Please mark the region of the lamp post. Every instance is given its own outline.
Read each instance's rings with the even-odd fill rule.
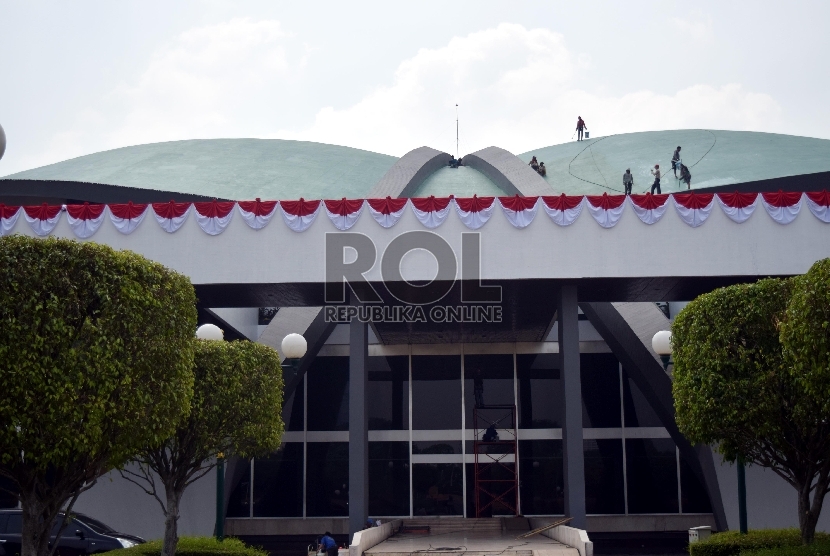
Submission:
[[[739,507],[739,525],[741,534],[746,534],[748,529],[747,520],[746,492],[745,471],[745,465],[743,459],[739,457],[737,470]],[[652,346],[654,350],[660,357],[663,363],[664,370],[668,371],[668,367],[671,363],[672,346],[671,341],[672,335],[670,331],[659,331],[653,337],[652,342]]]
[[[281,348],[286,360],[286,366],[290,369],[295,376],[298,371],[298,361],[306,354],[307,348],[307,343],[305,339],[302,335],[296,333],[292,333],[285,336],[281,344]]]
[[[220,452],[217,456],[216,497],[216,511],[215,536],[217,540],[222,541],[224,537],[224,459],[224,454]],[[204,324],[197,329],[196,336],[200,340],[219,341],[224,341],[224,333],[218,326],[211,324]]]

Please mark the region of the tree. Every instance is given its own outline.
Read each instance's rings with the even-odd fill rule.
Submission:
[[[149,445],[135,461],[137,465],[122,470],[122,475],[139,486],[158,501],[165,516],[165,528],[162,556],[174,556],[178,542],[177,523],[181,498],[188,486],[208,473],[216,464],[217,455],[247,457],[272,452],[279,447],[284,427],[281,415],[283,391],[283,382],[279,355],[273,348],[247,341],[229,342],[193,339],[196,346],[194,392],[189,416],[168,439],[158,446]],[[157,488],[156,477],[163,488],[163,493]]]
[[[827,357],[828,325],[827,301],[830,297],[830,261],[818,262],[805,276],[791,279],[766,279],[753,284],[728,287],[701,296],[686,307],[677,317],[672,327],[672,340],[675,365],[673,388],[677,421],[680,431],[695,443],[715,443],[726,461],[742,460],[771,469],[797,490],[802,541],[807,545],[812,542],[830,476],[830,370]]]
[[[12,236],[0,238],[0,447],[0,474],[11,481],[23,512],[22,556],[46,556],[50,551],[48,546],[53,522],[62,509],[68,516],[79,494],[91,487],[100,476],[130,459],[141,447],[168,437],[189,408],[193,381],[193,348],[191,340],[196,322],[195,293],[188,279],[138,255],[91,243]]]

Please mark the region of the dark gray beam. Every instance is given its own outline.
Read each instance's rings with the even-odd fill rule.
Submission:
[[[710,448],[705,445],[692,446],[689,442],[679,431],[675,420],[671,380],[644,341],[637,334],[613,304],[601,302],[580,303],[580,308],[601,335],[625,369],[628,375],[641,391],[701,483],[705,485],[710,500],[717,529],[722,532],[728,529],[713,459]]]
[[[564,285],[559,292],[557,313],[558,317],[558,335],[560,364],[563,387],[564,424],[562,433],[563,437],[563,465],[564,477],[565,515],[574,518],[570,525],[584,530],[586,522],[583,436],[582,421],[582,402],[580,376],[580,361],[577,289],[575,285]]]
[[[355,318],[350,324],[349,389],[349,531],[351,535],[365,528],[368,512],[368,416],[367,397],[368,375],[368,324]]]

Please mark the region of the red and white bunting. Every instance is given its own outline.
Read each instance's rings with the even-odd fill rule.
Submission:
[[[296,232],[302,232],[308,229],[313,223],[316,218],[322,204],[320,200],[307,201],[302,198],[296,201],[280,201],[279,206],[284,221],[289,228]]]
[[[70,227],[77,237],[84,239],[91,237],[98,229],[103,222],[105,209],[106,205],[100,204],[90,204],[86,202],[82,205],[66,205],[67,219]]]
[[[815,217],[826,223],[830,223],[830,192],[824,190],[820,192],[805,192],[804,195],[805,195],[808,207]]]
[[[649,225],[655,224],[662,218],[666,211],[668,204],[668,194],[663,194],[653,195],[649,193],[643,194],[631,194],[629,197],[630,204],[635,213],[641,221]]]
[[[721,207],[724,212],[730,219],[739,224],[745,222],[753,213],[757,205],[758,197],[758,193],[741,193],[736,191],[735,193],[717,193],[716,196]]]
[[[125,204],[112,204],[108,205],[111,221],[117,230],[123,234],[128,235],[132,233],[143,220],[147,213],[148,204],[136,204],[129,202]]]
[[[37,206],[27,206],[23,207],[25,217],[34,232],[41,237],[49,235],[54,229],[58,222],[62,206],[58,205],[49,206],[45,202],[41,205]]]
[[[276,212],[277,205],[277,201],[262,201],[258,198],[254,201],[241,201],[237,203],[238,209],[240,214],[243,219],[252,229],[259,230],[266,226]]]
[[[191,209],[191,203],[176,203],[172,200],[167,203],[152,203],[152,210],[159,225],[168,233],[174,233],[183,225]]]
[[[780,190],[778,192],[762,193],[762,201],[765,208],[770,217],[778,223],[784,225],[791,223],[798,215],[800,211],[802,203],[802,192],[784,192]]]
[[[15,225],[19,216],[22,211],[20,206],[8,206],[4,204],[0,204],[0,236],[4,236],[11,232]]]
[[[404,211],[407,202],[407,198],[392,198],[388,196],[384,199],[367,199],[368,208],[373,218],[384,228],[389,228],[395,225],[401,217]]]
[[[603,195],[585,196],[588,209],[593,218],[604,228],[611,228],[615,226],[622,215],[624,209],[626,196],[624,195],[609,195],[603,192]]]
[[[676,193],[672,195],[676,210],[681,219],[687,224],[692,227],[697,227],[703,224],[710,214],[714,206],[714,194],[704,194],[686,193],[684,194]]]
[[[232,218],[233,212],[234,202],[220,202],[215,199],[210,202],[195,202],[194,206],[197,221],[201,229],[206,233],[210,235],[218,235],[225,230]]]
[[[515,227],[521,229],[527,227],[534,219],[538,211],[539,197],[522,197],[516,195],[512,197],[498,197],[499,204],[501,205],[503,213],[510,223]]]
[[[495,197],[478,197],[474,194],[473,198],[457,198],[453,199],[458,216],[464,225],[469,229],[476,230],[482,227],[491,218],[495,203]]]
[[[576,220],[581,213],[584,203],[584,196],[568,196],[563,193],[559,196],[545,196],[541,197],[544,209],[553,222],[560,226],[569,226]]]
[[[431,196],[427,198],[412,198],[410,199],[413,212],[421,224],[430,229],[436,228],[444,222],[449,214],[451,197],[441,198]]]
[[[343,231],[350,229],[358,220],[362,212],[364,205],[364,199],[347,200],[345,197],[340,200],[325,200],[324,202],[326,211],[329,218],[337,229]]]

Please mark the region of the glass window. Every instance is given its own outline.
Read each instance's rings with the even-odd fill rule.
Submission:
[[[461,357],[454,356],[412,356],[412,367],[413,429],[418,430],[461,429]]]
[[[563,395],[559,367],[559,354],[524,354],[517,356],[517,374],[519,390],[519,423],[521,428],[561,428],[563,421],[563,409],[562,405]]]
[[[250,517],[250,490],[251,486],[250,467],[250,460],[237,459],[232,462],[228,463],[226,469],[226,484],[230,483],[232,490],[228,501],[227,514],[228,517]]]
[[[463,485],[462,464],[413,464],[413,510],[415,516],[432,515],[463,515]]]
[[[254,458],[254,489],[253,493],[254,505],[254,517],[302,517],[303,453],[303,443],[292,442],[283,444],[279,450],[264,458]]]
[[[309,391],[307,397],[309,406],[307,414],[308,430],[317,431],[348,430],[348,422],[349,406],[348,402],[349,386],[349,357],[323,357],[317,356],[313,362],[308,372],[307,382]]]
[[[628,513],[678,513],[677,465],[675,443],[670,439],[626,439],[626,462],[628,493]]]
[[[368,357],[368,390],[369,430],[409,430],[409,398],[408,385],[409,367],[408,356],[391,356],[387,357]]]
[[[516,495],[513,470],[515,465],[511,463],[483,466],[484,459],[479,459],[480,474],[480,485],[485,491],[480,494],[481,517],[506,516],[515,516],[514,509],[516,505]],[[467,495],[466,500],[468,517],[476,517],[475,494],[475,467],[474,463],[467,463],[466,467],[467,479]],[[493,499],[503,495],[498,501]]]
[[[344,442],[336,443],[324,443],[308,442],[307,447],[307,456],[306,513],[308,517],[323,517],[348,516],[348,478],[349,474],[348,443]]]
[[[681,455],[680,462],[681,495],[682,497],[682,509],[684,513],[711,513],[712,511],[708,493],[704,485],[693,472],[692,468],[686,458]]]
[[[511,406],[515,405],[514,390],[513,354],[493,354],[489,355],[464,355],[465,395],[465,422],[467,430],[474,428],[474,407],[499,406],[506,405]],[[500,423],[505,428],[512,428],[513,423]]]
[[[519,442],[521,507],[522,515],[564,515],[564,489],[562,440],[527,440]]]
[[[282,416],[285,426],[286,431],[304,431],[304,417],[303,413],[304,395],[304,383],[300,382],[295,391],[285,400],[283,405]]]
[[[585,484],[586,510],[587,514],[623,514],[625,510],[623,466],[623,449],[621,440],[613,439],[603,440],[584,440],[584,462]]]
[[[369,442],[369,515],[374,516],[408,516],[410,512],[410,481],[408,447],[408,442]]]
[[[591,354],[580,354],[580,363],[581,385],[583,401],[583,428],[598,428],[621,427],[620,381],[618,361],[613,354]]]
[[[640,390],[629,376],[627,372],[623,369],[623,396],[625,416],[625,427],[662,427],[664,426]]]
[[[412,454],[462,454],[461,440],[457,441],[414,441],[412,444]]]

